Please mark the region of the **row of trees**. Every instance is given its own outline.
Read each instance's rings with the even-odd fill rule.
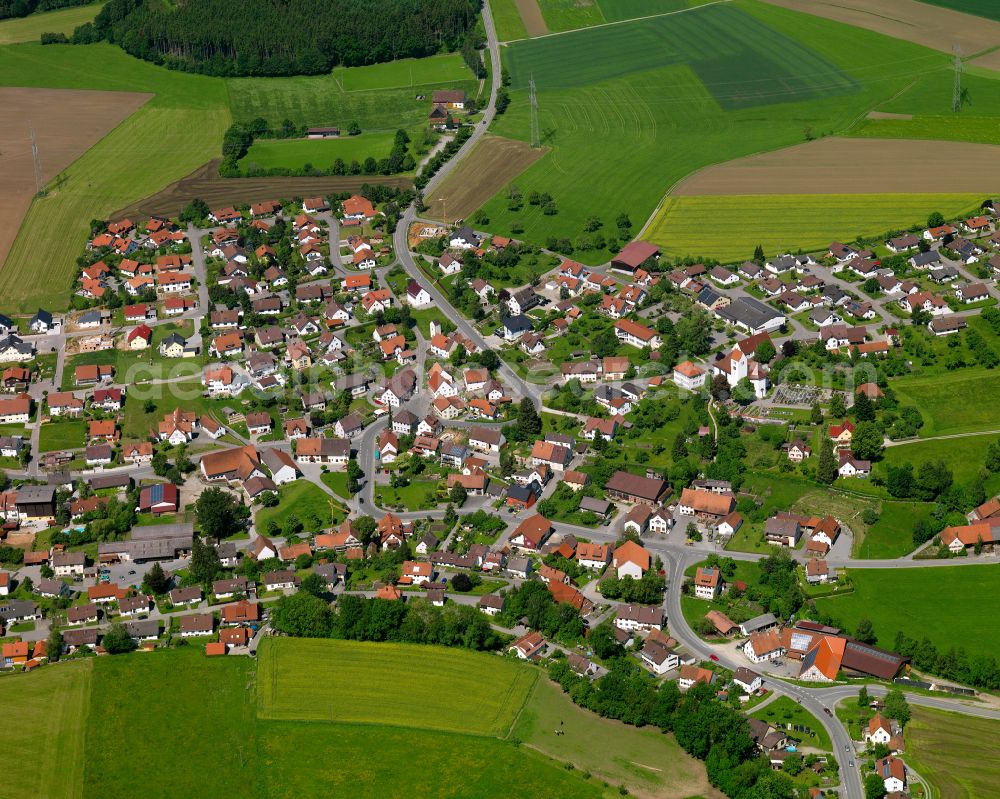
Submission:
[[[475,0],[257,0],[236,4],[220,0],[200,0],[196,3],[163,4],[154,0],[109,0],[93,22],[79,27],[74,34],[74,42],[111,41],[136,57],[181,70],[221,76],[267,76],[328,73],[335,65],[354,66],[411,57],[423,57],[462,47],[475,23],[479,5]]]

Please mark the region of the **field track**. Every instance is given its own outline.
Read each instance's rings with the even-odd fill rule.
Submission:
[[[958,43],[964,56],[968,56],[1000,45],[1000,23],[913,0],[764,0],[764,2],[860,27],[937,50],[950,53],[954,43]]]
[[[983,144],[913,140],[858,139],[832,137],[767,153],[738,159],[707,168],[680,182],[670,194],[677,196],[728,195],[918,193],[945,186],[950,193],[983,193],[984,197],[995,192],[1000,182],[1000,147]]]
[[[486,135],[434,192],[434,198],[428,198],[429,205],[426,217],[443,220],[446,214],[453,220],[465,218],[506,186],[546,152],[542,149],[534,150],[527,143],[491,135]]]
[[[530,38],[548,34],[549,30],[540,10],[537,0],[515,0],[516,6]]]
[[[413,184],[408,178],[382,176],[222,178],[218,174],[219,160],[212,160],[185,177],[151,196],[130,205],[111,214],[110,219],[123,216],[178,215],[193,198],[201,198],[211,206],[230,205],[258,202],[268,199],[315,196],[347,191],[352,192],[359,190],[364,183],[407,187]]]
[[[3,263],[36,191],[30,134],[30,128],[34,129],[40,155],[43,184],[50,181],[126,117],[146,102],[152,94],[24,88],[0,88],[0,106],[11,123],[0,125],[0,174],[4,190],[0,197],[0,264]]]

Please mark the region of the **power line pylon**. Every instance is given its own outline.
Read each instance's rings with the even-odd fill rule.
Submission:
[[[29,121],[29,128],[36,186],[36,193],[40,195],[43,189],[41,161],[34,128]]]
[[[954,79],[953,88],[952,111],[957,114],[961,109],[962,103],[962,90],[961,86],[962,68],[961,50],[960,45],[956,42],[953,47],[954,57]]]
[[[534,83],[533,74],[529,80],[529,97],[530,119],[531,130],[530,139],[530,144],[532,148],[536,149],[540,148],[540,142],[538,120],[538,107],[535,82]]]

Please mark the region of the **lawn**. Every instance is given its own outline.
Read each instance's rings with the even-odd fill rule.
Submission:
[[[300,479],[279,487],[280,502],[276,507],[262,508],[256,514],[255,525],[258,530],[265,531],[272,520],[281,528],[288,518],[293,515],[302,523],[307,531],[312,532],[327,528],[344,517],[343,510],[322,489],[307,480]]]
[[[127,394],[124,408],[123,439],[127,441],[147,439],[151,429],[155,430],[162,419],[177,408],[211,416],[221,422],[225,419],[218,410],[224,406],[234,404],[232,400],[211,400],[202,395],[203,387],[197,378],[192,380],[166,384],[156,384],[139,388],[132,388]],[[151,398],[154,404],[150,412],[146,413],[145,402]]]
[[[0,682],[0,704],[9,718],[18,720],[16,724],[5,725],[6,733],[0,733],[0,745],[4,753],[4,777],[0,796],[9,797],[37,796],[52,799],[78,799],[83,796],[84,750],[85,731],[89,728],[88,718],[93,660],[87,660],[52,668],[44,668],[35,673],[5,676]]]
[[[381,507],[394,506],[409,511],[426,510],[436,508],[438,504],[437,495],[438,480],[413,480],[408,485],[395,488],[385,485],[377,485],[375,489],[375,502]],[[431,495],[435,496],[433,501],[427,500]]]
[[[348,490],[348,483],[347,472],[334,471],[322,473],[321,479],[324,484],[340,497],[344,499],[348,499],[352,496]]]
[[[70,36],[76,27],[93,20],[102,7],[103,1],[94,4],[65,8],[43,13],[34,13],[24,17],[7,19],[0,22],[0,45],[38,41],[41,34],[45,32],[62,33]]]
[[[531,75],[536,83],[541,144],[550,150],[514,181],[521,193],[548,192],[556,203],[556,215],[544,215],[540,206],[510,204],[505,189],[483,206],[493,229],[505,234],[514,226],[524,229],[516,236],[541,243],[551,236],[578,241],[588,217],[595,214],[604,222],[603,237],[620,235],[611,223],[620,212],[628,213],[636,233],[674,183],[699,168],[733,158],[799,143],[809,134],[845,131],[857,118],[906,86],[915,74],[946,67],[945,55],[864,30],[748,0],[738,0],[675,14],[517,42],[504,49],[505,63],[512,76],[512,105],[495,123],[493,133],[515,139],[529,140],[530,124],[526,87]],[[595,264],[606,258],[607,250],[580,248],[573,256]]]
[[[990,430],[1000,430],[1000,410],[994,403],[982,401],[982,397],[995,396],[1000,387],[1000,371],[980,369],[966,369],[944,375],[906,377],[893,381],[892,387],[901,403],[917,406],[923,415],[925,423],[920,432],[921,437]]]
[[[489,655],[462,650],[402,644],[293,639],[266,639],[259,650],[258,716],[264,719],[288,721],[331,721],[374,724],[490,736],[505,736],[521,708],[539,672],[518,663]],[[322,685],[322,700],[317,694],[317,687]]]
[[[257,722],[257,736],[259,751],[257,796],[269,799],[299,799],[304,796],[350,797],[354,799],[379,799],[398,794],[404,784],[406,793],[429,799],[504,799],[511,796],[551,796],[563,799],[596,799],[604,794],[600,784],[564,769],[531,749],[485,737],[361,724],[278,722]],[[438,697],[423,696],[414,714],[429,717],[436,713]],[[366,719],[379,714],[380,693],[373,685],[372,704],[367,706]],[[397,678],[387,671],[384,683],[391,686]],[[359,672],[358,679],[365,680],[369,675]]]
[[[85,795],[106,797],[165,796],[207,796],[230,797],[247,795],[242,780],[234,781],[234,774],[252,774],[256,748],[254,743],[252,685],[255,662],[245,657],[205,658],[203,647],[195,645],[176,650],[100,658],[94,661],[91,712],[87,725],[87,760],[84,783]]]
[[[906,729],[906,761],[937,790],[939,799],[974,799],[995,795],[1000,781],[1000,752],[996,745],[1000,730],[1000,722],[911,705],[912,718]]]
[[[781,696],[764,707],[749,714],[751,717],[764,720],[778,727],[789,724],[806,726],[816,733],[814,738],[807,733],[788,730],[790,737],[800,738],[804,746],[811,746],[827,752],[832,751],[832,746],[829,735],[817,718],[799,705],[791,697]]]
[[[159,353],[159,343],[175,331],[188,338],[192,335],[193,326],[190,321],[177,323],[170,322],[152,327],[153,335],[151,343],[143,350],[124,350],[116,348],[78,354],[67,358],[63,372],[61,389],[69,391],[79,388],[75,381],[75,367],[83,365],[113,365],[116,382],[132,386],[154,380],[173,379],[184,377],[201,378],[202,361],[196,358],[182,359],[167,358]],[[149,392],[156,389],[147,387],[137,390]]]
[[[327,75],[261,79],[251,78],[235,78],[227,81],[233,117],[238,121],[249,121],[260,116],[275,126],[287,118],[298,124],[347,127],[354,120],[363,129],[383,130],[412,127],[425,124],[430,108],[430,92],[434,89],[450,88],[463,89],[474,97],[477,85],[459,54],[446,54],[423,59],[338,69]]]
[[[39,437],[39,452],[47,452],[68,449],[78,449],[86,446],[87,422],[83,420],[67,420],[46,423],[41,426]]]
[[[983,199],[977,195],[959,194],[807,194],[790,195],[671,196],[667,198],[648,229],[646,237],[661,246],[664,252],[676,256],[704,256],[726,261],[746,260],[760,243],[768,253],[826,248],[832,240],[853,240],[861,236],[877,236],[888,231],[907,228],[937,209],[950,219],[976,208]]]
[[[600,717],[575,705],[556,683],[544,678],[538,680],[510,735],[559,761],[572,763],[578,768],[614,785],[624,785],[631,791],[641,796],[678,797],[711,792],[702,764],[687,755],[680,747],[672,735],[665,735],[655,728],[638,728]]]
[[[928,520],[935,507],[929,503],[883,501],[879,510],[879,520],[873,525],[869,526],[862,540],[855,543],[853,555],[867,559],[874,558],[894,559],[910,553],[915,547],[912,540],[912,532],[914,524],[918,519]]]
[[[332,139],[260,139],[254,142],[245,158],[240,161],[241,168],[245,170],[254,166],[264,169],[279,168],[298,169],[310,164],[317,168],[327,168],[339,157],[349,164],[355,160],[362,162],[369,156],[379,159],[388,157],[394,142],[395,130],[365,133],[357,136],[343,136]]]
[[[991,636],[983,635],[982,608],[994,606],[1000,599],[1000,571],[993,565],[895,569],[853,569],[849,571],[855,590],[849,595],[816,599],[817,608],[833,617],[837,624],[853,631],[862,616],[871,619],[880,645],[891,649],[898,631],[920,640],[926,635],[941,652],[951,647],[964,647],[969,656],[994,654],[995,646]]]
[[[66,307],[69,295],[67,289],[89,231],[88,222],[95,217],[102,218],[132,202],[152,194],[218,155],[223,133],[230,123],[225,82],[220,79],[168,70],[128,56],[117,45],[101,44],[60,47],[26,44],[0,48],[0,84],[14,86],[152,92],[156,96],[63,171],[46,196],[34,201],[24,220],[0,275],[0,294],[5,311],[32,311],[40,305],[57,311]],[[39,264],[45,264],[44,279],[40,279]]]

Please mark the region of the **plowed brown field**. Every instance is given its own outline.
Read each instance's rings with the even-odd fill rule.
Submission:
[[[738,159],[707,168],[681,181],[670,193],[679,196],[724,195],[837,194],[895,194],[936,192],[995,194],[1000,186],[1000,146],[972,143],[911,140],[858,139],[831,137],[777,151]]]
[[[0,105],[3,121],[0,127],[0,264],[2,264],[36,192],[35,168],[32,155],[31,128],[35,131],[43,185],[55,178],[59,173],[123,120],[150,99],[153,95],[136,93],[28,88],[0,88]]]
[[[461,219],[472,213],[545,154],[545,149],[532,149],[528,143],[487,134],[443,181],[432,197],[425,198],[429,208],[425,215],[429,218],[444,220],[446,213],[449,220]]]
[[[853,25],[944,52],[951,52],[954,44],[958,43],[964,55],[968,56],[1000,45],[1000,22],[990,20],[913,0],[763,0],[771,4]]]

